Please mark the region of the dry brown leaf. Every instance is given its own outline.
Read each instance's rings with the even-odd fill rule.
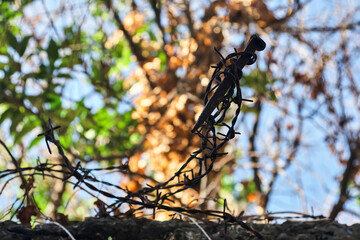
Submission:
[[[18,211],[16,215],[19,220],[20,220],[21,224],[26,225],[30,225],[31,217],[32,216],[37,216],[37,214],[36,207],[32,205],[28,205],[30,206],[23,207]]]

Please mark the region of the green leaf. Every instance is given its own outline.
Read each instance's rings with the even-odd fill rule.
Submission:
[[[150,40],[153,41],[158,41],[156,35],[151,31],[148,32],[150,36]]]
[[[130,140],[129,138],[131,144],[135,145],[139,143],[141,139],[141,134],[137,133],[133,133],[132,135],[131,133]]]
[[[124,121],[129,122],[132,118],[131,117],[132,113],[130,110],[129,112],[125,112],[123,115]]]
[[[144,33],[144,32],[148,31],[151,26],[151,23],[150,22],[143,25],[143,26],[135,31],[135,35],[138,34]],[[152,32],[148,32],[149,34]]]
[[[70,133],[69,135],[69,131],[68,129],[68,133],[64,135],[59,136],[59,140],[62,146],[66,148],[68,148],[73,144],[72,142],[72,138]]]
[[[124,92],[124,85],[122,80],[117,80],[113,85],[113,89],[114,91],[119,93]]]
[[[221,179],[221,187],[222,185],[221,189],[225,190],[227,192],[232,193],[233,191],[235,182],[233,176],[228,174],[226,175],[224,175]]]
[[[16,129],[18,125],[23,119],[23,114],[18,110],[16,110],[11,118],[12,124],[11,122],[10,131],[12,135],[13,135],[17,134]]]
[[[10,118],[11,118],[11,117],[13,114],[14,110],[11,108],[6,109],[1,115],[0,118],[0,125],[5,119]]]
[[[1,104],[0,107],[0,119],[2,115],[2,114],[9,109],[9,106],[5,104]]]
[[[8,31],[7,30],[6,35],[7,41],[10,46],[15,50],[17,51],[18,47],[18,42],[16,38],[13,34],[12,32]]]
[[[164,72],[166,67],[166,55],[163,51],[159,51],[158,56],[161,61],[160,70],[162,72]]]
[[[276,101],[276,97],[273,91],[272,90],[272,86],[275,82],[280,80],[281,79],[274,78],[266,72],[262,71],[259,69],[254,69],[249,75],[243,76],[243,81],[242,85],[251,88],[257,92],[258,93],[264,94],[267,98],[273,101]]]
[[[24,53],[27,47],[29,41],[31,37],[32,36],[27,36],[23,38],[19,45],[19,47],[18,52],[21,57]]]
[[[92,155],[94,152],[94,147],[92,146],[87,146],[85,152],[87,155]]]
[[[40,137],[35,137],[31,142],[28,147],[28,149],[30,149],[34,146],[37,145],[42,138]]]
[[[33,122],[33,121],[29,121],[25,123],[21,130],[14,135],[14,142],[15,144],[21,142],[22,138],[36,127],[36,123]]]
[[[50,103],[50,110],[56,110],[60,109],[62,104],[61,105],[61,100],[59,95],[50,93],[48,94],[47,95],[48,100]]]
[[[58,50],[59,49],[56,43],[52,38],[49,43],[48,47],[46,51],[48,55],[48,57],[50,61],[50,62],[54,62],[59,57]]]
[[[124,130],[127,125],[127,122],[123,121],[119,121],[117,125],[120,130]]]

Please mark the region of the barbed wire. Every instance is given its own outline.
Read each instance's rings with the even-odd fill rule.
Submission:
[[[123,173],[131,173],[128,164],[113,167],[92,169],[83,167],[80,161],[74,166],[66,156],[61,144],[56,138],[54,132],[59,126],[54,127],[50,118],[48,120],[48,130],[38,135],[38,137],[44,136],[49,153],[52,154],[49,143],[54,144],[63,160],[63,164],[52,164],[47,161],[43,163],[38,160],[36,166],[24,168],[8,169],[0,172],[0,179],[18,173],[22,179],[26,176],[32,177],[37,174],[44,177],[59,178],[52,173],[62,173],[66,177],[61,180],[72,183],[74,188],[79,188],[89,193],[89,190],[85,190],[84,186],[100,195],[114,200],[113,204],[106,204],[102,201],[97,203],[102,216],[113,215],[119,217],[129,217],[145,209],[152,209],[154,218],[157,210],[163,210],[178,213],[201,219],[212,217],[223,219],[225,226],[225,231],[228,223],[237,223],[260,239],[264,239],[260,234],[243,221],[243,213],[238,216],[234,216],[226,211],[228,207],[225,199],[223,210],[202,210],[191,208],[187,206],[171,206],[175,199],[175,195],[199,184],[201,180],[212,171],[215,161],[228,153],[223,152],[224,146],[238,134],[234,128],[239,115],[242,101],[251,101],[243,98],[239,81],[242,76],[242,70],[244,66],[254,64],[257,58],[255,52],[265,49],[265,44],[258,36],[254,35],[243,52],[234,52],[225,57],[215,48],[216,53],[221,57],[220,61],[213,67],[214,71],[205,93],[204,109],[194,127],[191,131],[201,138],[201,144],[198,150],[194,151],[174,175],[166,181],[153,186],[148,184],[140,190],[133,192],[106,181],[98,180],[93,172],[117,170]],[[124,192],[123,197],[99,188],[94,184],[100,184],[112,187]],[[236,106],[235,114],[229,124],[223,122],[231,104]],[[126,212],[115,211],[124,204],[131,206]],[[196,161],[197,171],[188,168],[191,161]],[[18,176],[16,176],[7,180],[0,191],[3,192],[7,184]],[[27,199],[30,187],[23,183]],[[15,164],[17,162],[8,150]],[[69,181],[73,176],[77,181]],[[2,144],[7,150],[6,145]]]

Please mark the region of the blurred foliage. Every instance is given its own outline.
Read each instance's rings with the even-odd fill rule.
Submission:
[[[354,124],[358,118],[358,102],[352,101],[353,109],[344,103],[344,96],[358,100],[358,90],[352,67],[358,48],[347,39],[356,39],[357,24],[350,9],[348,14],[331,15],[334,25],[328,26],[327,18],[317,21],[304,14],[309,5],[317,13],[308,1],[213,1],[64,1],[0,1],[0,112],[1,136],[19,160],[22,167],[37,166],[33,159],[40,158],[39,162],[61,163],[57,155],[49,156],[44,145],[36,135],[46,129],[48,118],[61,127],[58,131],[58,137],[68,157],[75,165],[79,160],[85,165],[105,168],[126,163],[130,172],[120,173],[111,179],[115,185],[132,192],[139,190],[143,186],[167,180],[199,145],[201,141],[189,132],[202,110],[204,93],[212,73],[210,66],[219,61],[219,57],[213,50],[214,46],[225,55],[231,53],[234,47],[241,50],[251,33],[258,32],[269,44],[266,54],[259,54],[256,66],[246,67],[241,84],[244,98],[252,98],[254,103],[244,103],[242,108],[245,133],[239,137],[245,141],[224,147],[229,155],[216,162],[213,170],[202,183],[176,197],[174,205],[189,205],[201,208],[210,206],[206,199],[230,198],[227,204],[238,212],[239,207],[259,206],[262,212],[266,212],[278,179],[294,173],[287,171],[297,159],[299,150],[304,146],[304,121],[320,119],[327,124],[322,133],[330,151],[344,167],[339,193],[346,197],[338,199],[340,212],[345,204],[341,199],[350,199],[347,189],[357,190],[356,175],[359,166],[355,164],[358,129]],[[94,207],[95,197],[87,192],[74,191],[68,181],[61,181],[64,177],[62,166],[57,166],[58,174],[50,176],[35,175],[32,190],[35,202],[42,212],[53,217],[60,212],[66,212],[78,218]],[[76,212],[76,206],[84,200],[87,206]],[[6,169],[13,168],[9,159],[4,156]],[[333,79],[335,68],[340,80]],[[23,208],[25,212],[33,213],[33,209]],[[243,171],[234,175],[239,166]],[[168,218],[164,215],[158,214],[159,219]],[[105,173],[99,176],[109,180]],[[194,163],[189,168],[199,168]],[[231,120],[231,112],[226,119]]]
[[[25,2],[18,5],[10,1],[1,3],[0,58],[0,94],[1,110],[0,123],[10,120],[9,132],[14,140],[6,142],[15,146],[22,143],[27,151],[31,150],[42,139],[35,137],[34,132],[39,127],[46,129],[47,118],[51,118],[55,123],[61,125],[59,133],[59,139],[63,147],[67,149],[74,159],[87,160],[99,159],[109,157],[106,164],[113,165],[117,161],[130,153],[140,143],[141,137],[134,129],[138,122],[131,117],[133,110],[132,105],[123,100],[128,89],[124,84],[121,71],[130,64],[130,50],[125,41],[118,45],[114,51],[110,51],[104,47],[107,38],[100,26],[88,31],[81,29],[78,23],[74,22],[61,30],[61,41],[58,36],[50,34],[40,37],[33,33],[28,36],[18,23],[25,18],[22,11],[25,6],[32,1]],[[36,202],[41,210],[45,210],[48,204],[55,200],[51,195],[51,181],[47,183],[40,178],[36,178],[37,185],[34,193]],[[98,95],[99,102],[87,101],[86,91],[89,96]],[[36,8],[30,4],[27,9]],[[27,135],[29,140],[22,142]],[[95,108],[91,105],[101,105]],[[72,88],[77,87],[79,92]]]
[[[113,76],[120,74],[120,69],[112,69],[108,64],[123,56],[120,51],[115,51],[118,55],[111,56],[108,50],[103,49],[106,39],[97,37],[91,35],[81,30],[74,25],[63,29],[65,38],[61,42],[48,36],[44,39],[35,39],[35,36],[23,35],[18,28],[12,25],[9,16],[3,23],[4,27],[1,38],[3,48],[0,53],[5,60],[1,65],[4,75],[1,82],[1,101],[7,109],[2,112],[0,121],[11,119],[10,133],[14,138],[14,144],[19,143],[25,135],[40,126],[45,127],[46,118],[50,118],[62,126],[60,140],[64,147],[74,150],[79,153],[76,157],[82,159],[88,157],[95,158],[100,156],[121,155],[130,150],[139,143],[139,137],[134,133],[128,132],[136,126],[136,120],[131,119],[132,107],[128,110],[119,112],[118,109],[126,92],[121,79],[110,79],[110,70]],[[93,110],[85,105],[85,97],[73,95],[69,98],[63,94],[77,72],[77,67],[86,67],[91,66],[82,73],[89,84],[80,83],[80,88],[91,88],[91,94],[100,94],[104,100],[103,108]],[[30,150],[38,140],[34,137],[26,149]],[[3,14],[4,19],[8,15],[13,17],[9,3],[8,14]]]

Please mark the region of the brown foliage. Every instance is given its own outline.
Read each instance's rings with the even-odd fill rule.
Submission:
[[[32,216],[37,216],[37,212],[38,214],[36,207],[32,205],[22,207],[20,210],[19,209],[16,215],[19,220],[20,220],[21,224],[28,225],[30,225],[31,217]]]

